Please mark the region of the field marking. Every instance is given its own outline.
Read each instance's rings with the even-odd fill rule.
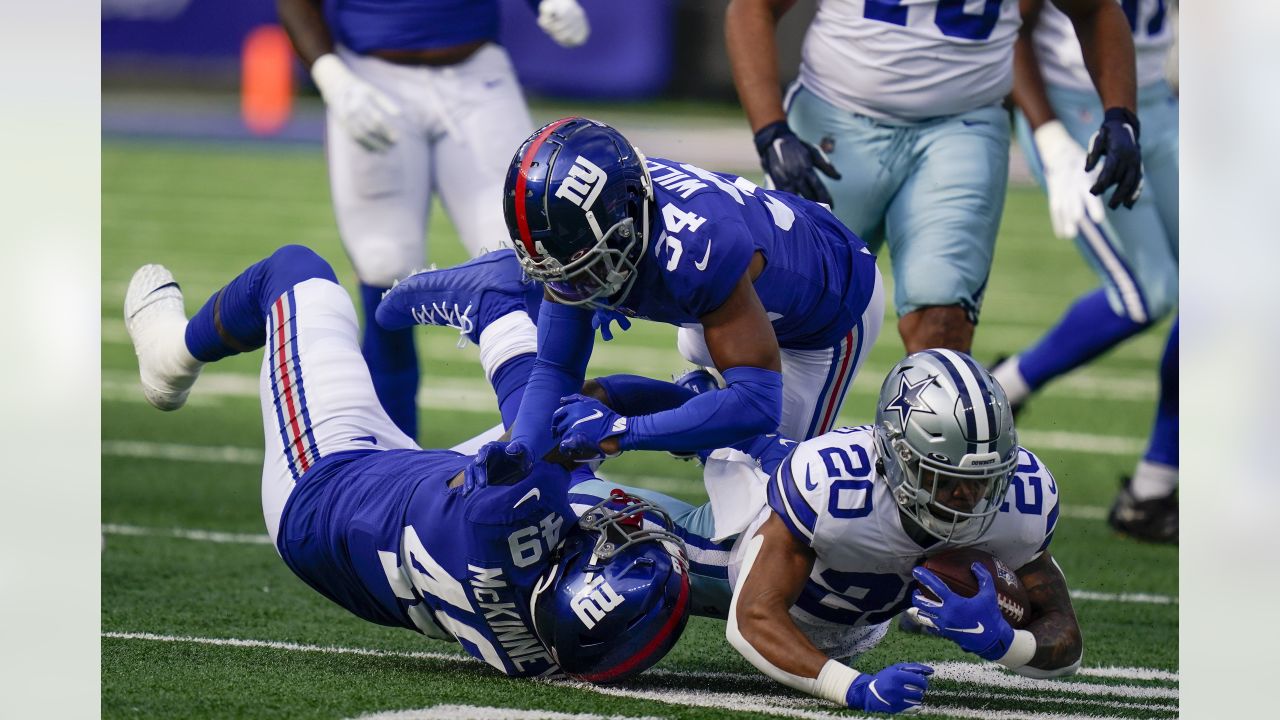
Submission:
[[[661,720],[652,716],[601,715],[590,713],[570,713],[542,710],[527,710],[502,707],[449,704],[417,709],[382,711],[357,716],[352,720]]]
[[[100,527],[104,534],[138,537],[157,537],[227,544],[273,545],[267,534],[236,533],[198,529],[147,527],[123,524],[105,523]],[[1154,604],[1178,604],[1178,597],[1145,593],[1110,593],[1073,589],[1069,591],[1073,600],[1127,603]],[[1123,675],[1110,675],[1109,677],[1128,677]]]
[[[768,714],[816,720],[856,717],[883,717],[851,715],[807,708],[834,708],[820,699],[794,695],[782,688],[779,695],[677,690],[667,687],[652,690],[601,686],[572,681],[552,682],[599,694],[679,705]],[[932,663],[936,670],[935,678],[1004,689],[1035,690],[1082,695],[1086,698],[1101,696],[1177,700],[1179,689],[1112,684],[1035,680],[1009,674],[993,666],[950,662]],[[469,656],[434,652],[387,651],[347,647],[306,645],[286,642],[224,638],[214,638],[108,631],[101,634],[103,638],[185,643],[380,657],[400,657],[462,663],[479,663]],[[1094,714],[982,710],[926,703],[921,714],[944,714],[952,717],[999,720],[1098,720],[1113,716]],[[644,677],[693,680],[709,676],[758,683],[760,676],[725,673],[685,673],[653,670]],[[1146,672],[1148,668],[1127,668],[1129,672]],[[1121,669],[1111,668],[1113,674]]]
[[[1139,703],[1135,702],[1105,701],[1093,699],[1084,699],[1066,696],[1035,695],[1034,700],[1063,704],[1083,704],[1118,709],[1149,710],[1159,712],[1178,712],[1177,704],[1167,705],[1154,705],[1152,700]],[[959,698],[981,700],[1026,700],[1029,696],[1019,693],[970,691],[942,689],[929,689],[930,697]]]

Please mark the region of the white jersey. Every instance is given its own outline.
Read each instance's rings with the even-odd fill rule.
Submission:
[[[1046,84],[1069,89],[1093,91],[1094,86],[1085,66],[1077,37],[1070,19],[1050,2],[1046,2],[1032,36],[1035,52]],[[1165,79],[1167,58],[1173,41],[1174,30],[1166,0],[1119,0],[1132,29],[1135,49],[1137,87],[1142,87]]]
[[[873,2],[866,0],[820,0],[816,15],[805,35],[799,79],[805,88],[837,107],[878,119],[912,121],[957,114],[999,102],[1012,88],[1012,49],[1021,20],[1017,0],[904,0]]]
[[[729,565],[729,582],[735,586],[748,542],[768,516],[778,514],[796,538],[814,550],[817,558],[808,582],[791,610],[791,617],[820,650],[835,658],[863,653],[882,636],[888,621],[911,605],[912,569],[927,557],[954,546],[939,542],[925,549],[908,535],[886,480],[875,471],[878,455],[871,426],[839,429],[801,443],[767,480],[767,508],[762,510],[734,546]],[[1059,493],[1053,476],[1030,451],[1019,449],[1019,462],[1000,511],[986,532],[969,546],[988,552],[1016,571],[1038,557],[1052,540],[1059,512]]]

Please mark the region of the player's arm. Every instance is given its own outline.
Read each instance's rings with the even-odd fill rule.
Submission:
[[[573,396],[582,388],[594,341],[594,330],[591,324],[592,310],[556,303],[549,296],[544,298],[539,312],[538,333],[538,356],[529,377],[513,427],[512,439],[528,447],[535,457],[543,457],[556,446],[556,440],[552,435],[552,417],[566,396]]]
[[[1033,131],[1056,118],[1048,98],[1033,41],[1033,34],[1038,24],[1045,0],[1019,0],[1022,21],[1014,47],[1014,82],[1012,96],[1015,103],[1024,115]]]
[[[321,0],[277,0],[276,5],[279,19],[300,58],[309,69],[319,57],[334,51],[334,45],[330,31],[324,18]]]
[[[1111,0],[1054,0],[1055,4],[1071,19],[1080,45],[1084,61],[1105,109],[1103,122],[1091,143],[1086,163],[1086,170],[1092,170],[1103,156],[1107,158],[1090,192],[1099,195],[1114,184],[1116,188],[1108,202],[1109,207],[1116,209],[1121,203],[1130,208],[1137,201],[1142,189],[1142,166],[1139,142],[1140,127],[1136,112],[1136,77],[1135,54],[1131,30],[1119,4]]]
[[[1080,666],[1083,655],[1083,641],[1064,575],[1047,550],[1016,572],[1028,596],[1031,614],[1031,620],[1025,629],[1033,635],[1035,640],[1034,656],[1021,668],[1010,668],[1019,674],[1040,678],[1050,678],[1073,674]]]
[[[815,552],[795,537],[777,514],[772,514],[750,540],[730,606],[726,636],[731,645],[764,674],[785,685],[850,708],[883,712],[899,712],[919,704],[927,687],[927,675],[933,671],[925,666],[911,663],[892,666],[873,675],[865,675],[824,655],[792,621],[789,611],[799,596],[815,562]],[[878,684],[875,693],[866,691],[873,679]]]

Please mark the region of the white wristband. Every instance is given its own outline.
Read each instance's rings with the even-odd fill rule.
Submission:
[[[848,665],[829,659],[824,665],[814,683],[812,694],[845,707],[847,693],[853,682],[861,673]]]
[[[1035,636],[1029,630],[1014,630],[1014,637],[1007,652],[1000,658],[996,662],[1012,670],[1020,668],[1030,662],[1034,655],[1037,647]]]

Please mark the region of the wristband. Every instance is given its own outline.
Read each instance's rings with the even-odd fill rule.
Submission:
[[[849,689],[861,673],[848,665],[829,659],[822,668],[812,687],[812,695],[847,707],[846,698]]]
[[[1029,631],[1020,629],[1014,631],[1014,635],[1006,654],[994,661],[1012,670],[1016,670],[1028,664],[1032,659],[1037,648],[1037,643],[1034,635]]]

